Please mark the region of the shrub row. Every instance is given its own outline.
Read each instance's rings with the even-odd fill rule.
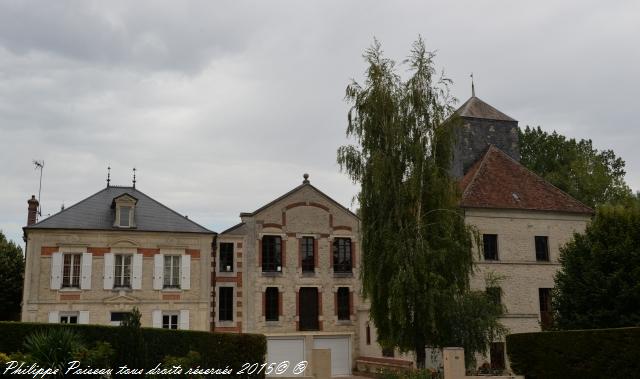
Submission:
[[[162,362],[167,355],[176,356],[185,356],[190,351],[198,352],[201,357],[201,368],[221,368],[230,367],[236,372],[246,363],[264,363],[266,351],[266,336],[255,334],[232,334],[147,328],[133,329],[119,327],[92,325],[74,325],[8,322],[0,322],[0,352],[7,353],[12,353],[24,350],[23,344],[26,337],[36,331],[51,328],[71,328],[80,334],[87,346],[99,341],[104,341],[110,343],[116,352],[115,367],[125,364],[129,367],[150,369]]]
[[[507,350],[513,371],[521,375],[525,375],[527,379],[549,379],[560,378],[567,379],[578,378],[582,379],[595,378],[635,378],[640,377],[640,328],[628,328],[562,331],[514,334],[507,336]]]

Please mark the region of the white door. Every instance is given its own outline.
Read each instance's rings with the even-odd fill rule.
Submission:
[[[267,366],[275,362],[274,368],[284,361],[289,361],[289,366],[286,371],[276,375],[275,370],[267,376],[294,376],[292,369],[300,362],[305,360],[304,338],[286,337],[279,338],[277,337],[267,337]]]
[[[314,349],[331,349],[331,362],[332,376],[347,376],[351,374],[351,359],[350,336],[334,336],[330,337],[314,337]]]

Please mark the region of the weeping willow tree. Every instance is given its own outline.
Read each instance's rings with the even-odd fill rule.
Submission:
[[[338,164],[361,189],[357,197],[360,207],[363,258],[361,274],[364,294],[371,304],[370,316],[378,330],[379,341],[382,345],[415,352],[418,366],[424,367],[427,347],[463,346],[470,358],[477,352],[485,352],[488,344],[503,329],[497,321],[503,309],[483,294],[469,291],[470,275],[474,268],[472,248],[477,241],[477,233],[465,224],[463,214],[459,207],[459,191],[456,182],[448,173],[453,153],[453,101],[448,91],[451,81],[435,71],[433,61],[435,54],[427,51],[422,39],[417,39],[405,64],[409,66],[410,77],[404,81],[396,72],[395,62],[383,56],[378,40],[363,54],[368,66],[364,86],[354,81],[346,88],[346,100],[352,105],[348,115],[347,135],[356,143],[338,148]]]

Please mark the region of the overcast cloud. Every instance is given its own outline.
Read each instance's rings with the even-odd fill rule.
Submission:
[[[253,210],[301,183],[303,172],[310,172],[312,183],[348,207],[357,190],[335,164],[336,148],[345,142],[347,104],[342,99],[350,78],[361,79],[365,66],[361,54],[376,36],[389,56],[401,62],[419,34],[423,36],[429,48],[438,51],[436,62],[454,80],[453,93],[462,103],[470,94],[469,72],[474,72],[477,95],[520,122],[577,138],[591,138],[599,149],[610,148],[627,161],[627,181],[635,191],[640,189],[640,129],[637,114],[640,85],[640,1],[439,1],[134,1],[38,1],[0,0],[0,227],[11,240],[20,241],[27,214],[27,199],[38,190],[38,177],[31,160],[45,160],[42,205],[44,215],[58,212],[62,204],[69,206],[105,187],[106,167],[112,166],[112,185],[131,185],[131,167],[138,167],[138,189],[217,232],[237,223],[239,212]]]

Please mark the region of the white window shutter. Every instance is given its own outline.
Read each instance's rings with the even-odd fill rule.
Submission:
[[[134,254],[132,260],[132,289],[142,289],[142,276],[143,254]]]
[[[154,257],[154,268],[153,285],[153,289],[157,290],[161,290],[163,287],[163,254],[155,254]]]
[[[104,289],[108,290],[113,289],[114,285],[114,253],[105,253],[104,256]]]
[[[181,255],[181,289],[185,290],[189,290],[190,288],[190,274],[191,262],[190,255]]]
[[[179,329],[185,330],[189,330],[189,310],[180,310],[179,317]]]
[[[62,284],[62,275],[63,253],[57,252],[52,254],[51,263],[51,279],[50,283],[51,285],[51,289],[60,289]]]
[[[162,311],[160,310],[153,310],[152,315],[152,326],[155,328],[162,328]]]
[[[51,323],[59,323],[59,311],[50,311],[48,315],[48,322]]]
[[[81,311],[79,312],[78,323],[81,324],[88,324],[89,322],[89,311]]]
[[[83,253],[82,256],[81,267],[81,271],[80,276],[81,274],[80,287],[82,289],[91,289],[91,282],[92,260],[92,253]]]

